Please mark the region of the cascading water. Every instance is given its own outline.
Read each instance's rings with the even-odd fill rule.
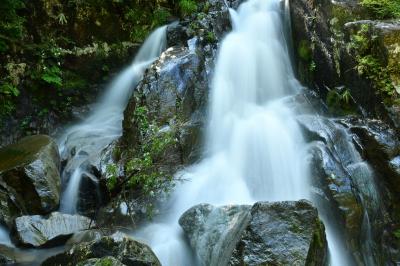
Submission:
[[[237,12],[231,10],[233,31],[227,35],[221,45],[211,86],[209,122],[206,137],[206,152],[202,161],[178,174],[180,178],[188,181],[179,185],[171,196],[170,201],[164,206],[165,216],[156,218],[154,223],[147,225],[134,235],[148,243],[156,253],[163,265],[194,265],[193,258],[183,238],[183,233],[178,224],[178,219],[184,211],[199,203],[208,203],[216,205],[237,204],[249,204],[259,201],[297,200],[310,197],[306,149],[301,132],[292,112],[284,103],[285,96],[295,93],[301,88],[294,76],[291,65],[283,23],[284,17],[280,0],[250,0],[241,5]],[[339,261],[333,261],[333,265],[346,265]]]
[[[1,225],[0,228],[0,244],[7,245],[9,246],[12,245],[10,240],[8,231],[4,228]]]
[[[100,157],[101,151],[114,140],[118,138],[122,132],[122,127],[123,111],[131,94],[131,90],[140,80],[144,71],[161,53],[165,49],[166,43],[166,25],[154,31],[145,42],[139,51],[132,64],[118,76],[111,84],[99,105],[95,109],[90,116],[79,124],[72,127],[67,130],[60,140],[60,152],[64,158],[68,158],[68,162],[63,172],[62,177],[65,184],[68,181],[63,193],[60,210],[67,213],[75,213],[77,205],[80,182],[83,174],[91,176],[87,168],[92,164],[96,165]]]

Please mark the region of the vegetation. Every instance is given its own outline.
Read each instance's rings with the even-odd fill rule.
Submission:
[[[345,88],[335,88],[337,89],[330,90],[327,95],[326,102],[330,112],[334,115],[347,115],[356,113],[355,107],[353,99],[349,90]]]
[[[359,74],[370,80],[377,91],[387,103],[398,101],[397,94],[390,77],[390,69],[387,68],[380,58],[374,55],[374,47],[378,46],[373,42],[376,42],[376,36],[374,36],[369,25],[367,24],[363,24],[357,33],[351,36],[351,41],[348,48],[354,51],[356,55],[356,60],[357,64],[356,69]]]
[[[179,5],[180,11],[182,16],[186,16],[190,15],[195,12],[198,8],[196,2],[197,1],[191,0],[179,0]]]
[[[399,18],[400,16],[400,0],[362,0],[361,5],[367,8],[375,18],[382,19]]]
[[[134,118],[138,131],[140,142],[136,149],[127,156],[128,158],[125,163],[124,176],[119,176],[118,171],[118,166],[114,164],[107,165],[107,186],[110,191],[119,190],[128,190],[136,194],[135,198],[141,199],[147,203],[149,214],[151,214],[152,209],[151,198],[161,192],[168,192],[172,185],[173,176],[169,173],[165,173],[161,168],[161,161],[164,154],[177,143],[176,134],[174,128],[166,130],[161,130],[155,121],[149,121],[147,115],[149,110],[144,106],[140,106],[135,108]]]
[[[72,105],[81,105],[92,93],[90,84],[98,83],[101,78],[106,77],[117,62],[121,62],[120,58],[129,58],[127,52],[132,46],[125,43],[141,43],[151,30],[168,22],[174,14],[181,13],[185,15],[189,14],[197,8],[196,2],[191,0],[181,1],[177,0],[119,1],[90,0],[42,1],[14,0],[2,0],[0,4],[0,59],[3,63],[0,67],[0,118],[1,122],[17,109],[20,117],[12,116],[21,122],[28,113],[54,114],[58,117],[70,116]],[[22,96],[24,100],[24,108],[20,107]],[[108,59],[116,56],[118,60]]]

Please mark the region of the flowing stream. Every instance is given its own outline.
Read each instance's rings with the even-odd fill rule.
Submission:
[[[249,0],[241,5],[237,11],[231,10],[233,29],[225,38],[221,44],[211,87],[208,124],[204,158],[201,162],[186,169],[177,175],[187,181],[178,186],[167,203],[162,208],[165,215],[155,218],[154,222],[145,226],[133,234],[150,245],[164,266],[181,265],[195,265],[194,259],[184,239],[182,231],[178,224],[178,220],[182,213],[196,204],[207,203],[216,205],[237,204],[251,204],[257,201],[272,201],[310,199],[310,186],[308,178],[307,148],[298,125],[291,110],[285,104],[285,97],[298,92],[301,88],[294,76],[291,64],[285,31],[285,12],[279,0]],[[331,230],[327,230],[332,257],[331,265],[345,265],[336,249],[337,243],[333,237]]]
[[[76,213],[80,183],[83,175],[92,176],[88,170],[91,164],[98,165],[101,151],[114,140],[121,136],[122,132],[122,128],[123,112],[133,89],[141,79],[145,70],[161,53],[165,49],[166,43],[166,25],[154,31],[145,42],[139,51],[132,64],[116,77],[109,87],[99,104],[88,118],[67,130],[60,140],[60,152],[63,158],[68,158],[68,162],[62,174],[63,183],[66,184],[61,201],[60,211],[67,213]]]

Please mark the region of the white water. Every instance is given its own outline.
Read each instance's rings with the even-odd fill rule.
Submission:
[[[100,156],[101,151],[114,140],[122,135],[122,126],[123,112],[127,103],[132,90],[142,77],[144,71],[161,53],[165,49],[166,43],[166,27],[161,27],[152,33],[140,49],[132,64],[119,75],[115,79],[111,84],[99,104],[88,118],[67,130],[60,140],[60,154],[68,156],[74,149],[74,155],[69,159],[63,174],[64,183],[69,180],[62,196],[60,210],[67,213],[75,213],[78,199],[79,188],[82,176],[87,170],[88,164],[96,162]]]
[[[177,174],[187,182],[179,185],[164,208],[165,215],[138,231],[134,235],[150,245],[164,266],[194,265],[193,258],[183,237],[183,233],[178,224],[178,219],[184,211],[199,203],[208,203],[216,205],[237,204],[251,204],[258,201],[298,200],[304,198],[310,199],[306,147],[299,128],[291,111],[284,105],[284,97],[297,92],[300,87],[293,74],[285,37],[284,14],[279,0],[250,0],[240,6],[237,12],[231,10],[233,29],[222,42],[217,60],[210,96],[209,121],[206,138],[206,150],[203,161]],[[333,258],[332,265],[344,265],[335,247],[337,243],[329,229],[328,238],[332,243],[331,247]]]
[[[6,245],[8,246],[12,246],[11,239],[10,241],[9,233],[4,227],[0,226],[0,244]]]

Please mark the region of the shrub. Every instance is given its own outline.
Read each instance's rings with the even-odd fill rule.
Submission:
[[[383,19],[398,18],[400,17],[400,0],[362,0],[361,5],[365,7],[369,10],[370,10],[373,16],[379,19]]]
[[[180,0],[179,5],[180,11],[182,16],[186,16],[190,15],[196,11],[197,9],[197,5],[195,1],[193,0]]]

